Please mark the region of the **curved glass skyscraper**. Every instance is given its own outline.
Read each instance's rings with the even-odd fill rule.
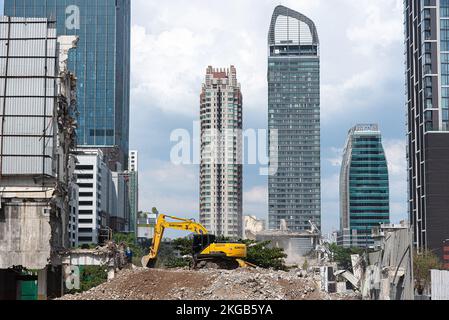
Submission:
[[[347,142],[345,147],[340,179],[340,232],[337,243],[346,247],[358,247],[362,248],[375,245],[371,235],[373,227],[390,223],[389,196],[389,179],[387,162],[382,142],[382,137],[377,125],[371,124],[367,125],[357,125],[349,131]]]
[[[321,224],[320,145],[320,73],[319,40],[315,25],[310,19],[299,13],[283,6],[277,6],[274,11],[268,37],[269,56],[268,61],[269,108],[269,128],[270,134],[278,133],[278,169],[276,174],[269,177],[269,223],[270,229],[280,229],[281,220],[286,220],[289,230],[300,232],[310,229],[309,220],[314,221],[320,228]],[[273,159],[273,150],[270,150],[270,159]]]

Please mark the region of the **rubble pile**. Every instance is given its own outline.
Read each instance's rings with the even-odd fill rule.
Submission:
[[[81,294],[64,296],[61,300],[345,300],[351,298],[336,295],[332,295],[321,292],[314,278],[299,270],[287,272],[259,269],[219,270],[202,270],[196,271],[181,269],[169,270],[136,268],[132,270],[122,270],[115,279]]]

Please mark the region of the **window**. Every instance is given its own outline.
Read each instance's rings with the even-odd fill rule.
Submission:
[[[94,168],[94,166],[92,165],[77,165],[75,169],[78,170],[93,170]]]
[[[93,174],[77,174],[77,178],[80,179],[93,179]]]
[[[93,188],[93,184],[91,183],[78,183],[78,186],[81,188]]]
[[[91,192],[80,192],[79,195],[79,197],[93,197],[93,193]]]

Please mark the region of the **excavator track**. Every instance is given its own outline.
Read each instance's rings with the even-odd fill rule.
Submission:
[[[194,261],[193,268],[194,270],[205,269],[212,269],[233,270],[237,269],[240,267],[239,263],[235,260],[234,259],[212,258],[208,258],[206,259],[202,259],[195,262]]]

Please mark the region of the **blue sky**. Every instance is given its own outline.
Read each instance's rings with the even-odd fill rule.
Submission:
[[[281,2],[270,0],[233,0],[221,1],[199,0],[132,0],[131,140],[129,145],[140,152],[140,210],[150,210],[154,205],[162,212],[183,217],[198,218],[199,190],[198,166],[176,166],[170,163],[170,151],[174,144],[170,142],[170,132],[180,128],[192,131],[193,122],[199,119],[199,95],[207,66],[222,67],[236,66],[244,97],[244,128],[263,129],[267,127],[267,35],[273,9]],[[348,130],[357,123],[378,123],[382,131],[390,169],[392,221],[396,222],[407,218],[405,140],[404,61],[402,0],[283,0],[283,4],[308,16],[316,23],[321,43],[322,154],[322,209],[323,231],[327,233],[339,228],[339,204],[338,181],[342,151]],[[259,166],[246,166],[244,174],[244,213],[267,219],[267,179],[258,175]]]

